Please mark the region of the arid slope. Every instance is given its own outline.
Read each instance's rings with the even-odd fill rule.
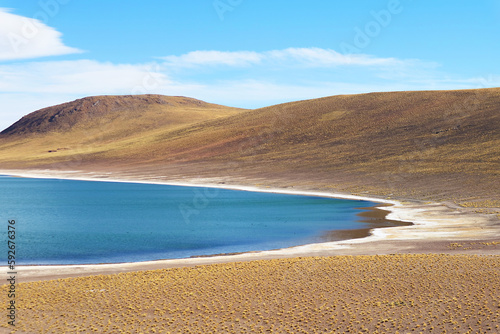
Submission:
[[[0,168],[71,168],[81,170],[106,169],[133,175],[142,172],[170,177],[237,177],[284,185],[384,195],[391,195],[430,200],[455,200],[465,206],[484,207],[499,207],[500,196],[496,190],[500,188],[500,88],[478,90],[399,92],[336,96],[284,104],[248,111],[237,110],[210,105],[218,111],[216,119],[188,117],[188,122],[171,123],[152,112],[137,121],[134,105],[129,118],[110,112],[103,117],[93,118],[91,111],[79,120],[48,132],[44,126],[48,117],[40,111],[30,115],[25,122],[3,132],[0,138]],[[200,101],[203,105],[177,105],[178,109],[207,107]],[[111,105],[123,97],[108,97]],[[35,115],[45,122],[38,125],[33,120]],[[161,126],[153,126],[160,118],[164,121]],[[157,106],[152,102],[146,109]],[[96,103],[94,97],[88,103]]]
[[[127,152],[130,144],[142,147],[146,150],[153,149],[143,143],[149,136],[174,130],[192,124],[200,124],[206,121],[236,114],[244,110],[212,104],[186,97],[172,97],[157,95],[141,95],[137,96],[101,96],[89,97],[35,111],[20,120],[0,133],[0,158],[3,165],[19,167],[31,167],[54,162],[65,163],[70,161],[95,160],[94,156],[111,151],[121,156],[120,151]]]

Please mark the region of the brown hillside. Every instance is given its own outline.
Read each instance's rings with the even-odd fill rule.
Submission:
[[[36,111],[22,118],[0,134],[0,164],[18,167],[36,166],[54,162],[61,162],[67,166],[69,162],[79,161],[101,151],[112,150],[113,152],[126,151],[131,142],[138,146],[146,138],[156,133],[174,130],[192,124],[201,124],[206,121],[237,114],[244,110],[212,104],[186,97],[172,97],[157,95],[141,95],[137,96],[101,96],[89,97]],[[151,149],[149,146],[142,149]]]
[[[58,129],[71,129],[57,135],[50,133],[38,135],[37,143],[22,136],[5,135],[0,144],[0,168],[24,167],[66,168],[69,161],[78,162],[71,167],[82,170],[111,169],[131,175],[145,173],[164,176],[168,178],[186,176],[243,178],[263,182],[372,194],[405,196],[413,198],[440,200],[455,199],[465,205],[484,207],[499,206],[500,170],[500,88],[479,90],[400,92],[337,96],[283,104],[246,112],[234,112],[216,119],[191,122],[175,127],[157,127],[133,136],[101,130],[113,140],[82,140],[74,136],[80,126],[79,121]],[[48,152],[57,146],[69,147],[66,151]],[[94,122],[89,114],[81,124],[90,125]],[[118,128],[128,127],[129,120],[120,120]],[[156,119],[152,116],[140,126],[148,128],[147,122]],[[30,154],[19,156],[19,149],[25,149]],[[116,117],[110,111],[107,117]]]
[[[2,135],[17,135],[42,134],[52,132],[66,132],[78,129],[90,129],[95,128],[97,124],[103,124],[118,121],[122,123],[128,122],[127,127],[141,129],[149,129],[166,125],[183,124],[206,120],[221,115],[214,112],[221,110],[230,111],[236,109],[212,104],[191,98],[183,97],[171,97],[159,95],[143,95],[135,96],[129,95],[127,96],[96,96],[84,98],[39,110],[25,116],[8,128],[1,132]],[[204,112],[210,109],[214,110],[213,116]],[[179,110],[191,113],[188,115],[180,114]]]

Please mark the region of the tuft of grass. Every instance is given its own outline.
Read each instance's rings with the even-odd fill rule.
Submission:
[[[447,255],[439,254],[399,254],[401,255],[313,257],[256,261],[94,276],[63,279],[19,284],[16,304],[18,308],[16,329],[21,332],[43,332],[155,333],[259,332],[297,333],[352,332],[394,332],[398,331],[475,332],[497,328],[500,318],[500,256]],[[2,285],[0,289],[0,303],[6,303],[8,285]],[[7,327],[4,321],[0,326]]]

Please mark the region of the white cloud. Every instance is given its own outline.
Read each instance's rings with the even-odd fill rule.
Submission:
[[[0,61],[23,59],[77,53],[82,52],[78,49],[65,46],[61,39],[62,34],[53,28],[46,25],[38,20],[13,14],[4,8],[0,8]]]
[[[156,64],[140,64],[136,65],[104,63],[90,60],[78,60],[74,61],[35,62],[0,65],[0,92],[20,93],[75,94],[85,95],[90,94],[132,94],[153,89],[166,84],[169,80],[165,74],[160,73],[160,67]]]
[[[207,101],[236,107],[255,108],[285,102],[342,94],[350,94],[380,91],[480,88],[500,86],[500,77],[496,76],[485,78],[462,78],[438,71],[438,64],[416,60],[401,60],[394,58],[383,58],[361,55],[348,59],[332,50],[292,48],[258,53],[250,52],[194,52],[188,57],[172,57],[165,63],[133,64],[116,64],[91,60],[23,62],[0,64],[0,130],[7,127],[22,116],[37,109],[91,95],[121,94],[156,94],[189,96]],[[209,64],[227,66],[222,70],[216,66],[209,66],[209,70],[199,71],[197,66]],[[175,61],[181,67],[176,72],[170,69]]]
[[[371,56],[362,54],[352,55],[344,55],[335,51],[330,49],[312,48],[289,48],[282,50],[277,50],[266,52],[266,58],[270,60],[289,61],[291,60],[308,66],[315,67],[348,66],[347,65],[367,66],[386,65],[393,65],[403,62],[394,58],[378,58]]]
[[[0,65],[0,131],[28,113],[44,107],[69,101],[91,95],[119,95],[153,93],[169,94],[163,89],[172,83],[166,75],[161,73],[158,64],[140,64],[136,65],[104,63],[90,60],[78,60],[74,61],[27,62]]]
[[[167,64],[179,67],[191,67],[201,65],[215,65],[238,66],[245,66],[258,63],[263,59],[263,55],[256,52],[248,51],[233,52],[211,51],[194,51],[180,56],[168,56],[163,58]]]
[[[169,56],[162,58],[168,66],[179,67],[212,66],[221,65],[235,67],[242,67],[252,65],[261,65],[272,64],[282,66],[295,66],[300,65],[308,67],[321,67],[344,66],[354,65],[359,66],[382,66],[401,65],[408,61],[399,60],[394,58],[379,58],[368,55],[361,54],[353,55],[344,55],[335,51],[330,49],[314,48],[289,48],[281,50],[275,50],[262,52],[246,51],[227,52],[215,51],[196,51],[178,56]]]

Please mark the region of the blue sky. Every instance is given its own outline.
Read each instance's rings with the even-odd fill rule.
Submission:
[[[239,107],[254,108],[289,101],[333,95],[379,91],[480,88],[500,86],[500,0],[467,1],[393,0],[337,1],[251,0],[184,0],[134,1],[60,0],[16,1],[0,1],[0,129],[6,127],[24,115],[37,109],[91,95],[152,93],[195,97],[210,102]]]

